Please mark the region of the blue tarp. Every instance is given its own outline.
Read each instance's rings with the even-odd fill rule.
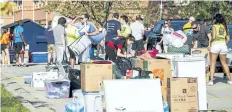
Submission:
[[[38,24],[28,19],[25,19],[23,20],[24,24],[23,26],[24,30],[23,34],[25,39],[25,40],[30,46],[29,52],[47,52],[47,41],[45,35],[44,37],[44,32],[45,28]],[[18,24],[15,22],[10,24],[9,24],[2,27],[2,29],[12,28],[11,29],[11,33],[13,32],[14,26],[15,28]]]

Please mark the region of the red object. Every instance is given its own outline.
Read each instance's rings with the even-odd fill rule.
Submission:
[[[21,54],[25,54],[25,51],[23,50],[20,51]]]
[[[133,74],[133,70],[127,70],[126,73],[126,79],[128,79],[132,78]]]
[[[107,61],[94,61],[93,64],[111,64],[113,62]]]
[[[178,32],[173,32],[173,36],[174,35],[182,39],[184,38],[184,36],[177,33]]]
[[[139,51],[140,56],[141,55],[145,53],[148,53],[152,58],[157,57],[155,56],[159,53],[158,50],[154,49],[156,50],[146,50],[148,51],[145,50]]]

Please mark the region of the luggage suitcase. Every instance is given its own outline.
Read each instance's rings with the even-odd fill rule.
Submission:
[[[44,81],[45,89],[45,93],[47,98],[52,98],[50,99],[57,98],[69,98],[70,90],[70,81],[68,80],[63,80],[58,79],[54,80],[46,80]]]
[[[56,72],[34,72],[32,75],[32,79],[31,86],[34,87],[44,87],[44,82],[46,79],[49,80],[54,79],[58,79],[58,73]]]
[[[71,50],[76,54],[74,55],[79,55],[85,51],[92,43],[91,39],[87,36],[85,35],[83,35],[83,36],[79,38],[79,39],[75,41],[69,46]]]

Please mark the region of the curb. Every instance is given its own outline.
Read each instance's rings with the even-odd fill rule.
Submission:
[[[38,106],[38,103],[33,104],[33,102],[38,102],[42,103],[44,101],[41,101],[36,97],[31,94],[15,81],[11,80],[11,79],[3,74],[1,74],[1,85],[2,83],[7,91],[8,91],[15,97],[19,100],[21,104],[27,108],[32,112],[56,112],[55,110],[56,108],[50,105],[46,104],[39,104]]]

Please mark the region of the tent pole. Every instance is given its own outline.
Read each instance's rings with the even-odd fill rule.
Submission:
[[[22,5],[21,3],[22,7],[22,13],[21,11],[22,17],[22,21],[24,17],[24,15],[23,17],[24,13],[24,3],[23,5],[24,1],[22,0]]]

